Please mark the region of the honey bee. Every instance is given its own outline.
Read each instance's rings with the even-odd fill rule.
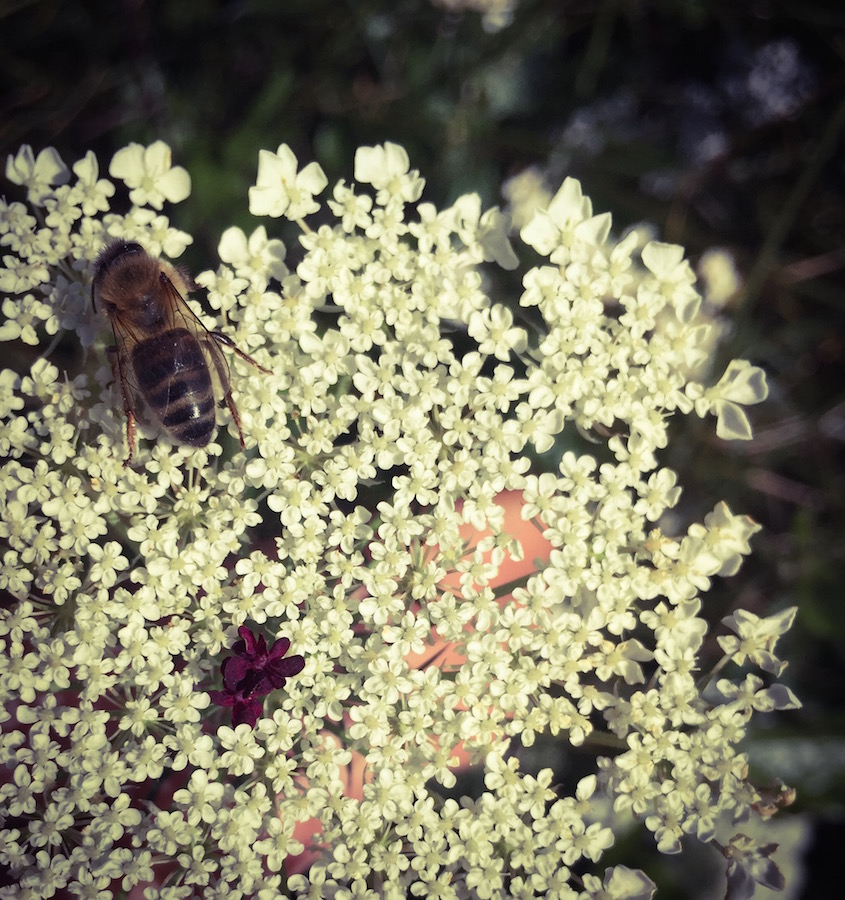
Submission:
[[[185,272],[165,261],[153,258],[136,242],[118,240],[105,247],[96,259],[92,287],[92,302],[96,310],[99,301],[112,324],[116,345],[107,350],[115,381],[120,384],[127,423],[128,456],[123,465],[129,465],[135,450],[136,411],[141,400],[175,443],[200,448],[208,444],[215,432],[216,386],[220,389],[239,433],[241,446],[245,447],[240,419],[229,382],[229,366],[219,347],[225,346],[261,371],[270,374],[268,370],[238,348],[230,338],[220,332],[207,330],[183,299],[196,286]]]

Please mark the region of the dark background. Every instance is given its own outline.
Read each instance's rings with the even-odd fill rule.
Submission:
[[[478,14],[449,12],[422,0],[296,0],[71,2],[67,0],[0,0],[0,153],[54,145],[69,165],[93,148],[105,176],[112,152],[131,141],[165,140],[193,179],[192,197],[173,211],[173,224],[195,236],[184,260],[193,271],[213,266],[220,232],[233,223],[252,232],[246,194],[255,179],[258,150],[288,143],[303,163],[317,158],[330,179],[351,178],[355,147],[390,140],[403,144],[428,182],[424,198],[442,206],[468,190],[480,192],[485,205],[502,204],[501,182],[530,164],[544,167],[552,191],[567,174],[580,178],[597,211],[611,210],[617,230],[641,221],[652,222],[664,240],[684,244],[693,262],[710,246],[731,250],[745,282],[731,309],[737,324],[720,357],[746,357],[769,372],[771,399],[750,411],[756,440],[743,445],[718,442],[712,420],[686,419],[662,462],[679,470],[688,514],[701,517],[720,499],[764,525],[744,568],[704,598],[712,622],[738,606],[766,615],[797,604],[799,619],[780,649],[791,665],[783,678],[805,703],[802,711],[771,717],[753,738],[753,759],[763,782],[776,773],[798,788],[798,802],[784,814],[811,824],[801,897],[823,898],[845,837],[845,566],[843,447],[845,440],[845,152],[845,8],[841,1],[581,0],[520,0],[509,27],[486,31]],[[690,867],[712,865],[713,856],[658,858],[648,841],[636,839],[643,866],[660,881],[661,897],[695,897]]]

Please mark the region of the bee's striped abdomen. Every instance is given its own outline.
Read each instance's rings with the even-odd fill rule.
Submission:
[[[185,328],[173,328],[155,337],[138,342],[132,350],[132,362],[138,386],[150,409],[177,443],[201,448],[208,444],[215,430],[215,398],[207,362],[198,339]]]

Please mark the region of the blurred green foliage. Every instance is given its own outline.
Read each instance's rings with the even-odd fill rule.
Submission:
[[[801,613],[782,655],[792,661],[785,678],[804,702],[804,710],[779,717],[757,741],[808,737],[845,739],[845,432],[845,152],[845,8],[840,0],[571,0],[518,0],[510,26],[488,32],[475,12],[450,12],[422,0],[83,0],[4,0],[0,5],[0,149],[4,156],[22,144],[57,147],[68,162],[93,148],[104,164],[126,142],[165,139],[193,178],[193,197],[176,211],[174,223],[196,237],[185,261],[195,270],[212,265],[220,232],[232,223],[253,230],[245,196],[255,177],[258,150],[288,143],[303,162],[317,158],[331,180],[351,177],[354,148],[391,139],[404,145],[428,182],[425,198],[442,205],[465,191],[478,191],[486,204],[502,203],[501,182],[530,164],[542,167],[552,191],[566,174],[580,178],[597,211],[611,209],[617,228],[651,221],[663,239],[685,245],[693,262],[709,246],[731,250],[746,281],[733,309],[737,323],[723,355],[747,357],[770,373],[771,400],[752,410],[756,439],[744,447],[717,442],[712,421],[685,424],[664,463],[680,470],[690,514],[703,515],[719,497],[765,526],[741,574],[718,585],[707,601],[715,618],[740,606],[764,615],[797,603]],[[797,768],[798,810],[810,811],[820,823],[809,878],[821,878],[826,849],[842,837],[840,813],[845,805],[845,753],[829,762],[829,777],[803,787]]]

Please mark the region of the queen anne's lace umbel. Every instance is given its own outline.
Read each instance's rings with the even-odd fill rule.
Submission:
[[[465,195],[444,211],[420,201],[424,182],[396,144],[359,149],[352,184],[338,183],[324,202],[325,175],[314,162],[301,169],[289,148],[261,152],[251,211],[299,223],[301,251],[291,271],[285,245],[265,229],[224,231],[218,268],[199,275],[214,316],[188,301],[207,328],[224,330],[271,375],[231,357],[232,381],[248,449],[239,451],[229,411],[220,410],[218,437],[202,450],[179,449],[142,420],[134,463],[126,468],[125,416],[105,353],[112,335],[89,301],[93,261],[109,239],[137,240],[150,254],[177,257],[191,241],[160,210],[189,196],[190,179],[159,143],[119,150],[108,169],[131,205],[124,215],[110,209],[115,190],[90,153],[68,169],[55,151],[22,148],[5,169],[24,200],[0,201],[2,326],[9,359],[34,360],[0,372],[1,540],[0,689],[3,696],[0,861],[10,875],[1,897],[110,896],[147,883],[146,897],[310,897],[649,898],[655,886],[633,859],[606,869],[601,859],[633,817],[651,831],[661,851],[678,852],[686,835],[720,848],[737,898],[781,880],[768,846],[757,846],[742,830],[748,817],[767,816],[790,798],[787,790],[764,795],[749,782],[747,757],[738,748],[753,713],[796,707],[774,652],[795,611],[762,619],[738,609],[717,628],[722,658],[703,659],[702,599],[714,576],[735,573],[758,525],[721,504],[682,534],[656,524],[679,500],[678,476],[658,463],[672,415],[715,415],[722,438],[751,437],[744,406],[765,399],[764,373],[741,360],[704,385],[713,335],[682,248],[629,236],[616,240],[573,178],[523,228],[517,257],[504,215]],[[551,768],[523,771],[521,750],[548,736],[596,755],[595,770],[574,785],[558,784]],[[507,566],[521,559],[520,535],[504,521],[507,502],[544,535],[549,551],[517,585],[503,586]],[[515,269],[531,249],[545,259],[522,274],[523,294],[510,306],[491,299],[494,267]],[[474,799],[449,797],[458,762],[482,767],[484,788]],[[241,628],[242,652],[223,683],[220,664]],[[210,700],[226,693],[249,707],[246,722]],[[531,462],[560,444],[566,449],[552,473]]]

